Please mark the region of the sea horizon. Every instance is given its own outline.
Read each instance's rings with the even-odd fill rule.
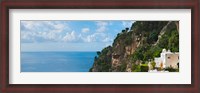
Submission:
[[[89,72],[89,70],[92,66],[94,62],[94,58],[96,55],[96,51],[34,51],[24,52],[25,51],[21,52],[21,72]]]
[[[21,53],[24,52],[95,52],[100,51],[98,50],[96,51],[21,51]]]

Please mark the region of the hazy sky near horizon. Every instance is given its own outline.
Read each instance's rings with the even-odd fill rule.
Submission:
[[[118,21],[120,20],[114,21],[86,21],[82,20],[78,21],[41,21],[43,20],[37,21],[29,21],[25,20],[27,21],[21,21],[20,25],[21,39],[21,51],[99,51],[103,48],[107,46],[112,44],[113,41],[117,34],[127,27],[130,28],[132,24],[135,21]]]

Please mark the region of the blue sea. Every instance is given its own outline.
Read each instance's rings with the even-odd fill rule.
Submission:
[[[96,52],[21,52],[21,72],[88,72],[89,70],[92,66],[94,62],[94,57],[96,56]]]

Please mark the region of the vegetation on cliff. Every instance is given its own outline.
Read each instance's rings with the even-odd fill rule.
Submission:
[[[147,62],[152,61],[154,58],[159,56],[163,48],[168,49],[169,49],[173,52],[179,52],[179,35],[178,28],[176,24],[179,22],[173,21],[135,21],[130,28],[126,28],[119,33],[117,35],[112,45],[105,48],[101,51],[97,52],[98,56],[95,57],[93,67],[89,70],[92,72],[123,72],[127,71],[138,72],[145,72],[148,70],[147,66]]]

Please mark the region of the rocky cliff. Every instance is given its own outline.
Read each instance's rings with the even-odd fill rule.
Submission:
[[[96,53],[99,55],[94,58],[94,63],[90,70],[90,72],[139,72],[141,71],[140,67],[137,67],[141,64],[145,64],[149,61],[155,59],[153,58],[159,56],[160,53],[163,48],[169,49],[175,52],[179,52],[179,37],[178,30],[179,22],[177,21],[135,21],[130,28],[126,28],[120,33],[118,33],[112,45],[105,48],[100,51]]]

